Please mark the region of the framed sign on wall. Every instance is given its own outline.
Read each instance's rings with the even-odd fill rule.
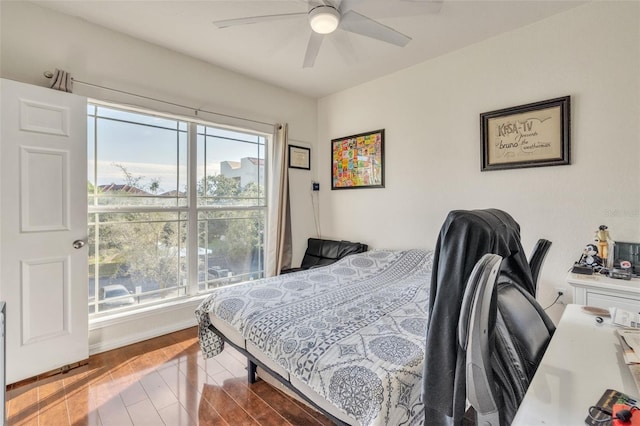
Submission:
[[[333,139],[331,144],[332,154],[332,189],[379,188],[384,188],[384,141],[385,131],[382,129],[369,132]]]
[[[310,148],[307,148],[293,145],[289,145],[288,149],[289,165],[290,168],[294,168],[301,169],[310,170]]]
[[[480,114],[481,134],[481,171],[570,164],[570,96],[558,98],[484,113]]]

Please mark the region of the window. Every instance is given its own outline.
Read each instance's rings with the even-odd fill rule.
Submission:
[[[135,111],[91,102],[88,107],[88,171],[89,241],[89,310],[92,315],[119,310],[130,310],[140,306],[198,294],[223,285],[263,277],[263,252],[266,216],[265,177],[265,145],[269,135],[183,120],[146,112]]]

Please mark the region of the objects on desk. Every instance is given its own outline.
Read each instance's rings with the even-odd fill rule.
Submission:
[[[628,264],[631,269],[632,274],[636,275],[640,274],[640,243],[626,242],[616,242],[614,249],[614,267],[618,264],[622,267],[623,262],[628,262]]]
[[[607,309],[597,307],[593,306],[584,306],[580,309],[585,312],[594,315],[601,317],[610,317],[610,311]]]
[[[611,237],[607,225],[600,225],[595,233],[594,240],[595,243],[586,244],[580,257],[575,263],[570,272],[585,275],[591,275],[598,273],[617,279],[623,279],[627,280],[640,275],[640,255],[640,243],[620,242],[614,242]]]
[[[585,275],[593,275],[594,272],[592,267],[582,265],[578,263],[576,263],[572,268],[571,272],[573,273]]]
[[[603,266],[610,268],[613,266],[614,245],[615,245],[609,234],[608,227],[605,225],[600,225],[598,229],[595,234],[594,239],[597,244],[597,254],[603,262]]]
[[[595,270],[599,270],[604,266],[603,259],[599,256],[598,251],[598,247],[594,244],[587,244],[583,250],[583,252],[577,264],[584,266],[589,267]]]
[[[640,333],[636,330],[617,330],[617,334],[620,339],[620,341],[623,351],[623,357],[626,364],[636,364],[640,363]]]
[[[630,280],[632,277],[632,273],[630,267],[624,268],[625,267],[617,268],[613,267],[609,272],[609,275],[611,278],[620,279]]]
[[[594,406],[589,407],[587,417],[584,422],[590,426],[614,424],[615,425],[640,425],[640,411],[636,408],[637,400],[634,398],[621,392],[608,388]]]
[[[585,275],[592,275],[597,272],[600,272],[603,268],[603,264],[602,259],[598,256],[597,252],[598,248],[595,244],[587,244],[584,249],[579,259],[575,263],[572,268],[572,272]]]
[[[637,406],[633,405],[629,405],[625,403],[618,403],[613,405],[612,416],[612,426],[624,426],[622,425],[630,426],[640,426],[640,410]]]
[[[601,259],[596,255],[593,255],[595,246],[590,244],[585,248],[584,252],[579,261],[574,264],[571,270],[572,273],[587,275],[592,275],[596,273],[602,274],[617,279],[631,280],[633,277],[633,267],[630,261],[622,260],[616,263],[614,267],[610,269],[603,267],[601,263]]]
[[[640,330],[634,329],[617,329],[616,333],[619,338],[622,350],[623,358],[628,367],[636,386],[640,394]]]
[[[621,260],[610,270],[608,275],[612,278],[630,280],[633,274],[633,270],[632,263],[627,260]]]
[[[613,325],[629,328],[636,328],[640,329],[640,314],[626,310],[614,307],[608,309],[611,316]],[[640,350],[640,344],[639,347]]]

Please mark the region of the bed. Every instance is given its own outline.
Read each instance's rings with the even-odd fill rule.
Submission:
[[[425,343],[433,253],[422,250],[376,250],[348,256],[331,265],[265,279],[238,284],[218,289],[202,302],[196,311],[199,327],[199,340],[204,357],[214,356],[222,351],[225,343],[232,345],[246,354],[252,366],[259,365],[336,422],[355,425],[411,425],[424,423],[424,413],[421,398]]]

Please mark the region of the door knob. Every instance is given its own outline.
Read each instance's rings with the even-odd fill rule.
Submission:
[[[77,240],[73,242],[73,248],[78,249],[82,248],[86,244],[85,241],[81,240]]]

